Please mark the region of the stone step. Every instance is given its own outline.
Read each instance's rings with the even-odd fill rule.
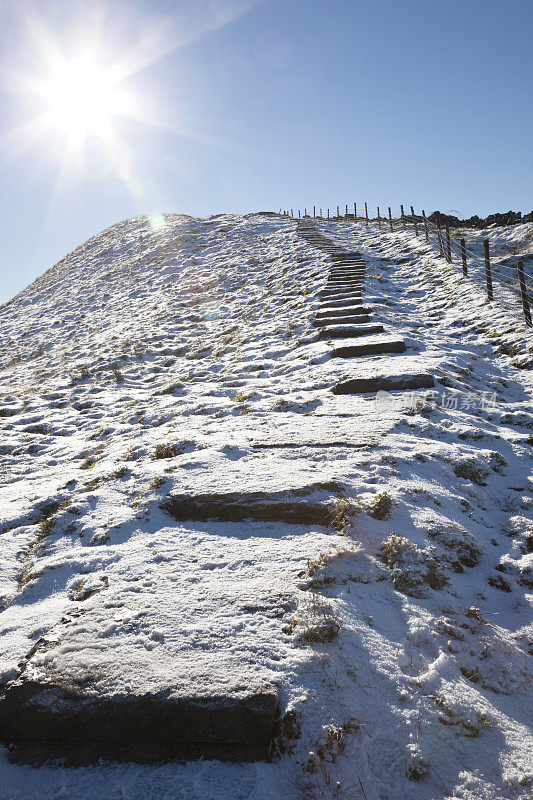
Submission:
[[[355,266],[359,268],[365,268],[365,262],[361,259],[354,258],[339,260],[332,254],[330,269],[342,269],[351,268]]]
[[[360,279],[364,279],[366,276],[364,271],[362,272],[353,272],[342,274],[335,274],[331,273],[327,276],[329,281],[342,281],[351,280],[355,278]]]
[[[365,276],[355,276],[352,278],[345,277],[347,278],[332,279],[328,277],[326,284],[331,286],[337,288],[344,286],[350,286],[354,284],[358,284],[363,285],[365,281]]]
[[[351,338],[359,337],[371,334],[383,333],[384,329],[383,325],[371,323],[371,324],[356,325],[346,324],[339,325],[333,324],[330,326],[322,327],[319,333],[319,336],[326,339]]]
[[[337,347],[332,350],[331,356],[334,358],[344,358],[359,357],[369,355],[375,355],[387,353],[400,353],[405,352],[406,347],[403,339],[391,336],[371,337],[360,343]]]
[[[333,393],[337,395],[372,393],[376,393],[380,391],[390,392],[402,390],[430,389],[434,387],[434,379],[431,374],[423,372],[390,374],[344,379],[338,382],[333,389]]]
[[[372,307],[360,305],[346,309],[318,310],[315,316],[315,319],[324,320],[328,319],[335,320],[341,317],[353,314],[367,314],[372,313]]]
[[[316,314],[326,313],[332,311],[337,311],[344,315],[353,311],[356,313],[363,307],[362,298],[354,298],[356,299],[330,302],[329,301],[321,302],[319,306],[316,310]]]
[[[305,524],[328,525],[331,520],[331,507],[326,503],[303,499],[308,492],[300,489],[302,497],[298,497],[289,492],[231,492],[189,495],[172,494],[163,504],[162,508],[178,521],[193,520],[201,521],[213,519],[221,521],[239,522],[246,519],[269,522],[283,522],[287,524]]]
[[[361,285],[359,288],[355,289],[350,284],[348,287],[341,285],[334,285],[329,286],[324,285],[318,294],[322,295],[326,294],[331,295],[336,295],[340,298],[345,294],[353,294],[356,292],[362,293],[364,287]]]
[[[328,280],[326,283],[326,287],[337,288],[347,286],[351,287],[356,286],[364,286],[364,279],[356,278],[352,280],[344,279],[341,281]]]
[[[329,274],[334,275],[343,275],[355,273],[359,274],[362,273],[364,274],[366,271],[364,266],[360,266],[352,265],[353,266],[342,268],[330,268]]]
[[[225,693],[195,693],[192,685],[190,694],[175,692],[169,672],[169,682],[158,692],[137,693],[129,688],[115,694],[93,693],[83,685],[76,685],[76,669],[83,671],[83,661],[78,665],[75,652],[72,658],[72,675],[66,663],[64,673],[55,680],[21,678],[9,685],[0,698],[0,740],[13,747],[18,760],[35,765],[55,759],[65,759],[68,766],[97,764],[101,758],[122,761],[149,763],[199,758],[254,760],[267,760],[278,716],[278,689],[273,684],[246,691],[244,687]],[[146,670],[147,677],[155,671],[148,652],[142,665],[138,660],[129,676],[125,665],[115,664],[115,669],[122,669],[125,678],[135,681],[135,668]],[[113,670],[104,655],[100,667]],[[98,641],[99,628],[95,626],[95,646]],[[114,623],[111,615],[107,624]]]
[[[352,262],[347,262],[342,265],[333,264],[330,266],[330,270],[333,271],[341,272],[355,270],[362,270],[364,271],[366,267],[364,263]]]
[[[354,282],[347,284],[341,284],[327,283],[325,287],[324,287],[326,291],[350,291],[357,290],[364,291],[364,282]]]
[[[364,269],[350,269],[352,270],[336,271],[330,270],[327,277],[336,278],[343,278],[357,276],[363,276],[367,273]]]
[[[332,310],[336,308],[346,307],[347,310],[351,308],[356,306],[361,305],[362,301],[360,297],[359,298],[345,299],[342,297],[338,299],[325,299],[320,301],[320,310]],[[376,298],[366,298],[366,300],[371,299],[378,299]]]
[[[352,314],[342,317],[335,318],[335,324],[354,324],[367,323],[371,321],[371,316],[366,314]],[[331,323],[331,319],[324,319],[322,320],[315,320],[313,324],[317,327],[324,327]]]
[[[359,264],[348,264],[342,267],[330,266],[329,271],[330,273],[334,273],[343,274],[350,272],[365,272],[366,268],[363,264],[359,265]]]
[[[363,293],[363,289],[340,290],[342,291],[325,289],[319,293],[319,297],[324,299],[324,302],[331,302],[332,300],[345,302],[346,300],[361,299]]]
[[[356,279],[364,280],[366,276],[364,272],[359,273],[354,273],[341,275],[337,275],[327,274],[327,280],[332,281],[339,282],[348,281]]]

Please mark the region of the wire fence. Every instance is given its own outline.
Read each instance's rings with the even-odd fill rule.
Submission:
[[[361,207],[355,201],[352,205],[337,206],[332,209],[313,207],[295,210],[280,210],[280,214],[290,217],[328,219],[339,221],[361,221],[378,225],[390,233],[401,231],[413,233],[417,238],[422,237],[439,251],[441,257],[461,271],[464,276],[481,287],[486,294],[488,303],[496,300],[511,312],[523,317],[526,325],[532,328],[531,307],[533,300],[533,257],[529,254],[520,256],[510,253],[509,242],[500,243],[498,233],[493,232],[493,240],[483,231],[469,232],[467,240],[452,235],[448,223],[436,213],[434,220],[427,217],[424,210],[419,216],[410,205],[410,213],[405,213],[404,206],[400,205],[400,215],[393,217],[391,207],[387,207],[386,214],[377,206],[377,216],[370,217],[366,201]]]

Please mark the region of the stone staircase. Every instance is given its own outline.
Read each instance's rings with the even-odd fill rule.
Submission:
[[[328,340],[346,340],[332,345],[331,358],[360,359],[365,356],[377,356],[406,353],[407,347],[402,338],[386,332],[383,324],[373,321],[374,307],[367,302],[362,302],[365,291],[366,265],[360,253],[347,251],[320,233],[316,228],[312,217],[298,219],[297,234],[315,248],[330,255],[331,261],[326,284],[319,294],[320,305],[315,315],[314,324],[319,330],[319,337]],[[402,389],[432,388],[434,384],[433,376],[428,373],[402,368],[395,373],[390,371],[390,362],[386,369],[377,368],[377,373],[370,375],[355,375],[339,382],[333,388],[334,394],[357,394],[366,392],[391,391]]]

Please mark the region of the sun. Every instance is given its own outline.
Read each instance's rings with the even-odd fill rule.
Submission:
[[[72,140],[83,140],[88,134],[93,133],[103,136],[104,132],[110,128],[113,117],[127,113],[127,98],[125,92],[113,75],[112,70],[100,67],[95,60],[90,58],[81,58],[75,61],[64,61],[56,65],[50,77],[42,82],[40,92],[53,126],[63,129]]]

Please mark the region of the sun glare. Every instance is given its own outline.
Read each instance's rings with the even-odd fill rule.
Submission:
[[[124,112],[124,94],[120,87],[114,82],[110,73],[90,60],[82,60],[73,63],[65,62],[55,70],[50,79],[43,82],[42,93],[55,125],[63,128],[72,136],[79,139],[92,132],[100,133],[110,125],[113,116]]]
[[[225,144],[191,130],[179,122],[179,106],[174,103],[165,108],[156,107],[157,91],[152,98],[141,92],[146,80],[137,80],[138,74],[186,44],[225,25],[245,13],[258,0],[207,0],[199,13],[190,13],[190,4],[175,4],[176,8],[163,15],[138,13],[131,2],[124,17],[126,5],[103,0],[63,4],[68,13],[59,21],[54,2],[47,8],[36,0],[15,3],[13,19],[24,33],[22,44],[16,48],[24,58],[0,67],[0,89],[21,96],[20,110],[30,110],[30,117],[0,135],[0,170],[38,145],[47,158],[58,162],[57,173],[51,194],[47,219],[49,219],[64,182],[76,176],[93,180],[102,180],[114,176],[140,205],[154,189],[147,177],[144,162],[146,135],[140,130],[144,126],[226,149]],[[156,230],[164,226],[164,219],[155,218],[150,222]]]

